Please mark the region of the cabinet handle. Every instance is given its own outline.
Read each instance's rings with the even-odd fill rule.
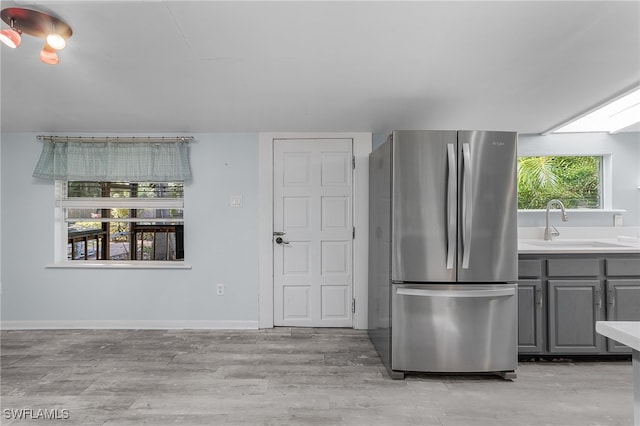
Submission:
[[[611,305],[612,309],[615,305],[615,293],[612,288],[608,293],[608,301],[609,305]]]
[[[536,294],[536,301],[537,305],[541,306],[542,304],[542,289],[540,288],[536,288],[535,292]]]
[[[597,308],[601,308],[602,304],[602,302],[601,291],[598,289],[595,290],[596,300],[596,304]]]

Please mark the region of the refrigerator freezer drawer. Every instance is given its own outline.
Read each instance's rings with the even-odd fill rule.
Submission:
[[[394,284],[392,288],[392,343],[391,370],[430,372],[493,372],[514,371],[517,367],[517,284],[491,285],[487,284],[441,285]]]

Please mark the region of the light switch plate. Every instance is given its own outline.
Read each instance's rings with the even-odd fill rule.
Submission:
[[[242,195],[232,195],[230,198],[230,206],[233,207],[242,207],[243,205],[243,199]]]

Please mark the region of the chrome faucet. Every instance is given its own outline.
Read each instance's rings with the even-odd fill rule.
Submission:
[[[546,210],[546,223],[544,235],[544,240],[549,241],[556,237],[560,235],[560,233],[555,226],[549,224],[549,220],[550,210],[553,205],[555,205],[561,209],[562,217],[563,222],[569,221],[566,213],[564,204],[560,200],[556,199],[552,199],[547,203]]]

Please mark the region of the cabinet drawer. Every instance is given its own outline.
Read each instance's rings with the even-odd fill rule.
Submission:
[[[540,277],[542,274],[542,267],[543,261],[539,259],[529,259],[525,260],[518,260],[518,276],[525,278],[531,278]]]
[[[638,259],[606,259],[606,274],[609,276],[640,276],[640,258]]]
[[[600,259],[548,259],[548,275],[551,277],[575,277],[600,276]]]

